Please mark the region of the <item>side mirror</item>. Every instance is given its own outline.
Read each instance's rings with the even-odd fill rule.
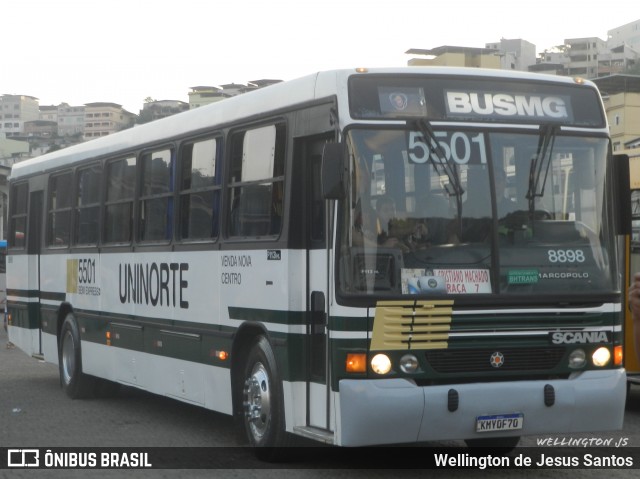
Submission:
[[[627,155],[613,155],[614,177],[615,190],[614,197],[615,227],[616,233],[623,235],[631,235],[631,219],[632,215],[631,208],[631,204],[630,161]]]
[[[323,149],[321,178],[322,184],[322,194],[325,199],[344,199],[345,193],[346,164],[343,145],[342,143],[335,143],[326,143]]]

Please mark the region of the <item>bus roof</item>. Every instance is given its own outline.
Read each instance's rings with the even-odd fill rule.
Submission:
[[[232,123],[243,118],[247,118],[271,111],[275,112],[287,106],[308,102],[318,99],[340,94],[342,86],[350,75],[371,74],[412,74],[453,75],[520,80],[553,82],[571,84],[575,82],[572,78],[524,72],[456,67],[400,67],[396,68],[348,69],[319,72],[304,77],[275,84],[247,93],[112,134],[17,163],[13,166],[10,178],[14,179],[45,172],[76,163],[90,157],[98,157],[115,152],[124,152],[142,146],[188,134],[196,134],[221,125]],[[584,81],[595,87],[592,82]]]

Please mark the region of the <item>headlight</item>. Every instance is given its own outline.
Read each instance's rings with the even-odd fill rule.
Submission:
[[[584,367],[586,362],[586,355],[584,349],[576,349],[570,353],[568,362],[569,367],[573,369],[578,369]]]
[[[592,360],[594,365],[600,367],[607,365],[611,358],[611,354],[608,348],[604,347],[600,347],[594,352],[592,356]]]
[[[418,362],[417,357],[411,354],[407,354],[402,357],[400,361],[400,368],[403,372],[408,373],[414,373],[418,368]]]
[[[371,361],[371,365],[372,369],[375,373],[383,375],[388,373],[391,369],[391,362],[388,356],[384,354],[378,354],[373,357]]]

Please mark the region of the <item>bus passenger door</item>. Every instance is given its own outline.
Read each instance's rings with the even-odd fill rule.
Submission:
[[[36,326],[37,332],[31,334],[37,334],[37,338],[32,338],[32,355],[38,357],[43,357],[42,342],[41,303],[40,257],[43,234],[42,228],[43,220],[44,196],[43,191],[34,191],[30,193],[29,206],[27,248],[29,267],[29,271],[35,271],[35,277],[28,277],[29,289],[34,289],[39,292],[35,300],[37,304],[31,304],[29,308],[29,321],[30,327]]]
[[[304,213],[306,235],[307,315],[307,425],[327,433],[331,430],[330,371],[328,357],[327,322],[329,315],[328,307],[329,271],[330,264],[327,245],[327,212],[321,190],[321,164],[324,145],[330,138],[317,138],[304,141],[301,147],[306,167],[306,174],[305,209]]]

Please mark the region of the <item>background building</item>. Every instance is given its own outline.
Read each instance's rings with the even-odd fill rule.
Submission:
[[[58,106],[53,106],[39,105],[39,120],[56,122],[57,124],[58,118]]]
[[[211,86],[193,86],[188,94],[190,110],[196,108],[222,100],[229,97],[229,95],[224,93],[223,92],[221,87]]]
[[[127,128],[132,127],[135,121],[135,115],[123,109],[121,105],[115,103],[99,102],[94,103],[89,103],[85,105],[84,139],[88,140],[108,135]]]
[[[142,110],[140,110],[136,123],[145,123],[153,121],[185,111],[189,110],[189,104],[185,102],[174,100],[153,100],[145,102]]]
[[[0,133],[4,133],[6,137],[21,136],[24,130],[24,123],[28,121],[39,120],[39,108],[38,99],[34,97],[25,95],[15,95],[5,94],[0,97]]]
[[[525,71],[532,65],[536,63],[536,46],[528,41],[520,39],[502,39],[498,42],[488,43],[484,47],[495,51],[494,55],[497,55],[500,59],[500,68],[504,70],[512,70]]]
[[[58,136],[58,124],[56,121],[40,120],[34,120],[32,121],[28,121],[24,123],[24,129],[23,136],[27,138],[33,137],[42,138],[54,138]]]
[[[640,50],[640,20],[637,20],[615,28],[608,31],[608,43],[611,48],[624,44],[628,45],[628,46],[637,50]]]
[[[63,103],[57,106],[58,111],[57,115],[58,127],[58,135],[62,137],[77,136],[82,138],[84,134],[85,112],[85,106],[71,106],[66,103]]]
[[[407,54],[420,55],[423,57],[417,58],[413,58],[408,61],[408,66],[450,66],[501,69],[501,60],[498,50],[490,48],[483,48],[452,46],[445,45],[432,49],[411,49],[406,52]]]
[[[281,80],[265,79],[260,80],[249,81],[247,85],[234,83],[218,86],[199,86],[191,87],[189,94],[189,105],[190,109],[195,108],[216,102],[231,97],[281,82]]]
[[[614,152],[640,145],[640,76],[618,74],[593,80],[601,91],[608,119]]]

